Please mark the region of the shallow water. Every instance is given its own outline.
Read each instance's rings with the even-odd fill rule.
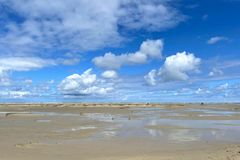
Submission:
[[[160,142],[161,141],[177,143],[183,143],[197,141],[211,141],[234,142],[240,142],[240,119],[218,120],[211,119],[212,116],[225,116],[240,115],[240,112],[204,109],[191,109],[193,108],[182,110],[171,110],[159,108],[129,108],[127,113],[95,112],[78,114],[80,113],[52,112],[22,112],[18,111],[8,112],[0,112],[0,117],[8,117],[2,119],[2,124],[6,124],[9,127],[23,127],[24,125],[31,124],[33,121],[27,121],[22,117],[27,117],[32,115],[36,116],[34,122],[39,124],[47,132],[60,134],[58,138],[65,137],[70,133],[74,134],[81,134],[87,131],[91,130],[91,134],[85,134],[87,135],[78,139],[99,139],[130,138],[134,138],[138,137],[141,138],[154,139]],[[190,116],[188,116],[193,114],[196,117],[206,116],[206,119],[196,119]],[[17,123],[13,123],[10,119],[14,117],[17,118]],[[184,119],[178,118],[180,117],[184,117]],[[73,137],[78,137],[77,135]]]

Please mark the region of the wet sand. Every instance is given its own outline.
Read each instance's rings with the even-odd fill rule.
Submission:
[[[0,160],[76,160],[172,160],[230,160],[240,160],[240,104],[206,104],[202,105],[198,104],[0,104]]]

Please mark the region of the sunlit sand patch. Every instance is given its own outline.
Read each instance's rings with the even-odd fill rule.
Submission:
[[[82,130],[95,129],[98,127],[89,125],[87,126],[82,126],[74,128],[72,128],[72,131]]]
[[[103,131],[102,134],[104,137],[113,137],[117,135],[116,131],[110,130],[108,131]]]
[[[36,120],[36,122],[41,123],[46,123],[51,122],[51,120],[45,119],[39,119],[41,120]]]
[[[74,127],[65,129],[61,129],[54,131],[58,133],[67,132],[71,132],[83,130],[92,130],[97,129],[97,127],[92,125],[85,125],[87,126],[82,126]]]

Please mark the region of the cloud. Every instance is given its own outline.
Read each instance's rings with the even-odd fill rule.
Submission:
[[[238,59],[234,59],[236,60],[232,60],[224,61],[222,62],[221,60],[221,64],[220,62],[219,67],[221,67],[223,69],[235,67],[239,67],[240,65],[240,60]]]
[[[144,78],[148,85],[149,85],[153,86],[157,84],[156,82],[157,80],[156,79],[158,75],[157,74],[157,70],[153,69],[154,70],[151,70],[148,74],[144,76]]]
[[[51,66],[56,65],[55,61],[48,59],[43,59],[36,57],[2,57],[4,58],[0,58],[0,75],[5,72],[12,71],[28,71],[34,69],[39,69],[47,66]]]
[[[118,75],[116,71],[112,70],[106,70],[108,71],[104,71],[101,75],[103,78],[110,79],[114,79],[118,77]]]
[[[204,95],[212,93],[211,92],[211,91],[205,88],[198,88],[195,92],[195,94],[203,94]]]
[[[97,0],[93,0],[89,1],[85,0],[40,0],[33,0],[29,1],[23,0],[1,0],[1,5],[3,10],[0,14],[2,19],[0,27],[1,31],[0,35],[0,45],[1,55],[26,55],[30,56],[48,53],[49,54],[53,54],[57,52],[70,51],[77,53],[85,51],[95,50],[100,48],[116,46],[127,38],[123,35],[124,30],[135,30],[162,31],[175,26],[186,19],[179,10],[170,4],[171,0],[165,1],[159,1],[151,0],[147,1],[141,0],[137,1],[123,0],[105,0],[104,2]]]
[[[227,37],[217,36],[215,37],[210,38],[207,42],[207,44],[215,44],[221,41],[224,41],[229,39]]]
[[[195,72],[198,71],[199,66],[201,62],[201,59],[194,56],[194,54],[190,53],[188,53],[184,51],[184,52],[175,53],[177,54],[167,57],[163,65],[159,70],[159,74],[162,80],[167,81],[183,80],[187,80],[189,78],[187,73],[191,72]]]
[[[53,59],[49,59],[37,57],[24,57],[26,56],[20,57],[16,56],[12,56],[10,57],[0,57],[0,77],[6,77],[8,74],[8,72],[17,71],[27,71],[39,69],[46,67],[60,65],[74,65],[80,62],[78,57],[68,57]]]
[[[164,45],[163,40],[159,39],[155,40],[149,40],[149,39],[145,41],[141,44],[139,52],[144,54],[152,58],[162,58],[162,54],[163,48]]]
[[[0,86],[0,97],[3,98],[20,98],[20,99],[24,98],[28,98],[29,101],[33,101],[33,98],[37,98],[44,97],[50,99],[59,95],[56,91],[55,89],[56,87],[54,83],[53,85],[53,81],[36,81],[36,82],[31,79],[27,78],[21,77],[20,78],[15,76],[14,77],[10,77],[11,74],[7,74],[6,73],[6,78],[9,78],[4,82],[7,84],[4,84],[1,80],[1,79],[5,78],[0,76],[0,81],[1,81]]]
[[[216,89],[222,91],[223,91],[229,88],[229,85],[230,84],[227,83],[219,85]]]
[[[145,63],[147,58],[146,59],[146,55],[140,53],[132,54],[128,54],[116,55],[110,52],[109,53],[105,53],[105,55],[103,56],[96,57],[92,60],[95,65],[102,68],[109,69],[119,69],[122,65],[139,64]]]
[[[24,79],[24,83],[28,85],[30,85],[34,82],[30,79],[26,79],[25,81]]]
[[[122,67],[120,66],[127,65],[142,64],[146,63],[148,59],[153,58],[161,58],[162,56],[163,44],[163,40],[159,39],[157,40],[147,40],[142,43],[139,50],[134,53],[128,53],[117,55],[114,54],[110,52],[109,53],[105,53],[105,55],[103,56],[96,57],[92,60],[95,65],[102,68],[111,69],[118,69]]]
[[[80,75],[78,74],[74,74],[69,76],[62,80],[62,81],[59,85],[59,87],[58,87],[61,92],[66,95],[77,95],[75,96],[82,95],[104,95],[111,91],[114,88],[110,87],[102,87],[101,80],[97,79],[97,78],[96,74],[92,74],[92,69],[88,69]]]
[[[1,73],[3,74],[0,74],[0,86],[10,86],[11,84],[11,80],[9,76],[5,74]]]
[[[150,85],[156,85],[156,82],[159,81],[165,82],[168,81],[181,81],[186,80],[190,77],[187,75],[191,72],[196,72],[199,70],[199,66],[201,62],[201,59],[194,56],[194,54],[190,53],[188,53],[184,51],[185,52],[179,52],[174,55],[167,57],[164,63],[160,68],[158,71],[154,69],[150,71],[147,75],[144,76],[145,81]]]
[[[144,29],[152,31],[161,31],[175,26],[179,23],[185,20],[187,17],[183,15],[177,10],[171,6],[167,3],[172,1],[156,1],[148,0],[150,1],[138,0],[125,0],[126,3],[123,3],[123,7],[120,11],[119,24],[127,28],[132,29]]]
[[[79,63],[80,61],[80,59],[79,58],[76,58],[72,59],[66,59],[62,60],[62,64],[65,65],[74,65]]]
[[[208,75],[213,77],[214,76],[220,76],[224,74],[223,71],[217,68],[213,67],[211,71],[210,71]]]
[[[70,66],[78,64],[80,61],[80,56],[76,54],[71,53],[67,53],[62,57],[57,59],[58,63],[64,65]]]
[[[56,82],[54,80],[50,80],[46,82],[49,84],[54,84]]]
[[[0,97],[5,98],[25,98],[26,97],[31,96],[31,93],[27,91],[0,91]]]
[[[91,2],[84,0],[72,0],[68,1],[62,0],[43,0],[40,2],[37,0],[29,1],[21,0],[17,1],[11,0],[7,1],[3,1],[2,5],[10,9],[4,14],[10,14],[12,11],[20,21],[14,20],[16,19],[6,18],[6,22],[3,27],[7,32],[3,33],[2,40],[0,38],[1,50],[8,54],[14,54],[17,50],[18,54],[33,54],[31,53],[39,54],[39,51],[46,50],[52,53],[52,49],[60,51],[62,50],[77,51],[81,51],[92,50],[119,43],[122,39],[121,35],[118,32],[117,22],[118,18],[116,15],[120,4],[118,0],[107,0],[106,4],[96,0],[92,0]],[[10,48],[2,50],[7,43]]]

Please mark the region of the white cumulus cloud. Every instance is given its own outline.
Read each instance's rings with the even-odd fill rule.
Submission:
[[[146,80],[147,84],[152,86],[156,85],[157,81],[156,79],[158,75],[157,74],[157,70],[153,69],[154,70],[151,70],[148,74],[144,76],[145,82]]]
[[[188,74],[192,72],[196,72],[199,70],[199,66],[201,62],[201,59],[194,56],[194,54],[190,53],[188,53],[184,51],[185,52],[179,52],[174,55],[168,56],[170,57],[166,57],[164,64],[160,67],[158,71],[155,69],[151,70],[148,74],[144,76],[146,83],[153,86],[157,84],[158,80],[160,83],[160,81],[164,82],[165,81],[181,81],[186,80],[190,77],[189,76]]]
[[[184,51],[184,52],[175,53],[177,54],[167,57],[163,65],[159,70],[159,73],[158,73],[162,80],[167,81],[183,80],[187,80],[189,77],[188,78],[188,73],[191,72],[198,71],[199,66],[201,61],[201,59],[194,56],[194,54],[190,53],[188,53]]]
[[[155,40],[149,40],[149,39],[145,41],[141,44],[140,49],[140,51],[139,52],[144,54],[152,58],[160,58],[162,57],[163,45],[164,45],[163,40],[159,39]]]
[[[102,68],[111,69],[119,69],[121,66],[126,65],[142,64],[146,63],[148,59],[153,58],[157,58],[155,57],[161,58],[162,56],[163,44],[163,40],[159,39],[155,40],[147,40],[142,43],[139,50],[134,53],[128,53],[117,55],[114,54],[110,52],[105,54],[104,56],[95,57],[93,60],[93,63],[97,66]]]
[[[118,77],[118,75],[116,71],[112,70],[107,70],[105,71],[100,75],[104,78],[110,79],[114,79]]]
[[[114,88],[110,87],[102,87],[101,80],[97,79],[97,75],[92,73],[92,69],[88,69],[80,75],[78,74],[74,74],[69,76],[62,80],[62,81],[59,85],[59,89],[63,94],[70,95],[104,95],[111,91]]]

